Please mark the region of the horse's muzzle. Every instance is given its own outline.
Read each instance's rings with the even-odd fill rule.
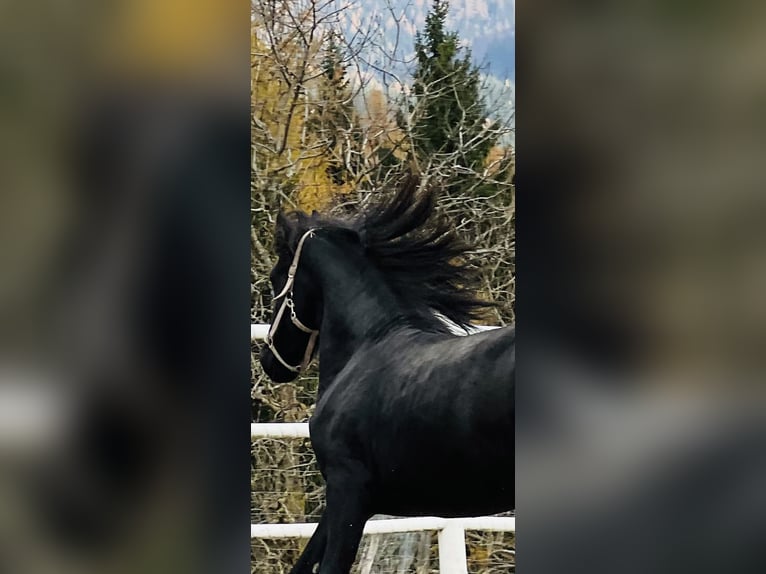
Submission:
[[[293,381],[298,377],[299,373],[290,370],[284,367],[274,356],[268,347],[264,345],[260,353],[260,363],[267,376],[273,381],[277,383],[285,383]]]

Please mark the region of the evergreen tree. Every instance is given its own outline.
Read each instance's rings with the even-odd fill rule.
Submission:
[[[470,49],[460,47],[458,33],[445,30],[445,23],[449,8],[447,0],[434,0],[432,8],[426,18],[424,32],[418,31],[415,40],[415,48],[417,61],[413,85],[413,98],[409,107],[415,152],[419,159],[425,159],[436,153],[443,154],[457,153],[456,165],[479,170],[496,139],[486,127],[487,115],[485,103],[480,93],[480,70],[472,64]]]

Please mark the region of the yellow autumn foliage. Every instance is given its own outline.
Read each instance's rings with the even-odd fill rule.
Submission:
[[[290,35],[270,45],[260,39],[255,29],[251,35],[251,87],[253,175],[254,181],[270,185],[281,182],[294,190],[291,198],[297,208],[308,212],[325,207],[335,195],[348,191],[349,186],[337,186],[328,174],[329,161],[328,151],[316,135],[306,125],[318,102],[312,100],[316,81],[320,41],[306,47],[298,37]]]
[[[220,65],[220,59],[226,54],[231,54],[232,44],[239,44],[241,36],[236,32],[241,24],[241,9],[235,4],[210,0],[196,0],[191,10],[186,0],[133,0],[123,4],[104,35],[104,49],[98,57],[111,66],[118,65],[129,70],[138,70],[145,74],[161,74],[166,78],[170,75],[183,75],[191,71],[197,71],[208,66]]]

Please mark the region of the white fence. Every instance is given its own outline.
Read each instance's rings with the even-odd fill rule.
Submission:
[[[515,532],[515,517],[507,517],[486,516],[484,517],[458,518],[419,517],[371,520],[366,523],[364,534],[378,534],[438,530],[439,565],[440,574],[467,574],[467,561],[465,549],[465,530]],[[274,539],[279,538],[309,538],[317,527],[317,523],[295,523],[291,524],[251,524],[250,538]],[[309,438],[309,423],[253,423],[251,427],[251,438]],[[270,325],[252,324],[251,329],[251,339],[264,339]],[[477,330],[493,329],[497,327],[477,327]],[[464,334],[461,329],[457,333]]]

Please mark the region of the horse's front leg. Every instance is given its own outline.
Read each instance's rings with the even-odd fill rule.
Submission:
[[[316,574],[319,570],[319,566],[322,560],[325,550],[327,538],[327,530],[326,526],[327,522],[325,519],[326,513],[324,513],[320,519],[317,528],[307,544],[297,562],[290,571],[290,574]]]
[[[324,516],[327,522],[327,543],[319,574],[348,574],[355,559],[366,521],[371,515],[368,482],[364,476],[345,474],[334,479],[328,475],[327,490],[327,506]]]

